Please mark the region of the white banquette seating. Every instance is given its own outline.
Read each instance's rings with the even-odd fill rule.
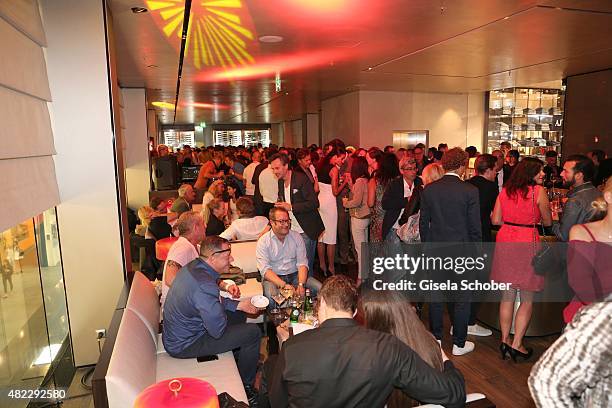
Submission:
[[[239,401],[248,402],[232,352],[221,353],[218,360],[198,363],[196,359],[176,359],[166,353],[161,342],[161,336],[158,336],[159,326],[159,302],[156,291],[150,281],[141,272],[136,272],[118,332],[105,380],[109,408],[123,408],[133,406],[135,399],[146,387],[160,381],[177,377],[192,377],[201,379],[212,384],[218,393],[226,392]]]
[[[198,363],[196,359],[175,359],[165,352],[159,331],[160,323],[160,306],[157,292],[149,280],[141,272],[136,272],[131,287],[105,378],[108,403],[110,408],[120,408],[131,407],[137,397],[146,387],[160,381],[177,377],[192,377],[204,380],[212,384],[218,393],[226,392],[238,401],[247,402],[247,398],[231,351],[218,355],[218,360]],[[248,273],[257,271],[255,255],[256,240],[232,243],[232,253],[234,264]],[[240,286],[242,299],[262,293],[262,285],[255,279],[248,279],[246,284]],[[249,321],[261,321],[261,318]]]

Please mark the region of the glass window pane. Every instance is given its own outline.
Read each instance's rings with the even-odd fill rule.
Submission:
[[[0,255],[2,267],[2,282],[0,306],[0,388],[27,389],[40,387],[49,367],[41,358],[48,352],[49,346],[40,277],[33,221],[31,219],[2,232],[0,239]],[[27,400],[15,400],[5,399],[3,395],[0,399],[0,407],[21,407],[27,405]]]
[[[0,389],[29,389],[67,387],[74,373],[69,331],[67,309],[55,207],[33,218],[0,233],[0,261],[3,285],[0,289]],[[0,407],[26,407],[30,401],[26,399],[12,399],[0,394]]]

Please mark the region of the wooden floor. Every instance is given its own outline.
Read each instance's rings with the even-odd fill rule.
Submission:
[[[484,337],[468,336],[470,341],[475,342],[475,350],[467,355],[455,357],[451,355],[452,341],[450,334],[446,333],[443,342],[443,348],[449,357],[464,376],[468,393],[475,392],[483,393],[498,407],[504,408],[508,407],[519,408],[535,407],[527,385],[527,380],[532,366],[547,348],[556,340],[557,336],[551,336],[525,339],[526,346],[534,348],[534,354],[530,360],[526,362],[513,363],[510,359],[502,360],[498,349],[500,338],[499,332],[494,330],[492,336]],[[445,328],[449,327],[448,319],[446,319]]]
[[[467,355],[458,357],[452,356],[452,339],[449,332],[450,324],[447,313],[445,315],[445,332],[443,340],[443,348],[449,357],[464,376],[468,393],[478,392],[483,394],[499,408],[526,408],[535,407],[528,388],[527,381],[532,366],[548,347],[555,341],[558,336],[532,337],[525,339],[525,345],[534,349],[534,354],[530,360],[526,362],[514,363],[510,360],[502,360],[499,353],[500,332],[493,330],[493,336],[485,337],[468,336],[468,340],[475,342],[475,350]],[[354,279],[357,275],[356,265],[350,263],[344,272]],[[315,277],[325,280],[317,274],[317,268],[315,268]],[[498,306],[491,303],[491,307]]]

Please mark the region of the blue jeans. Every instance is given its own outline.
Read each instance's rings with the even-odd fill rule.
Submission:
[[[279,288],[273,283],[264,279],[263,284],[263,293],[270,301],[270,307],[273,307],[276,303],[272,297],[279,293]],[[322,285],[318,280],[312,277],[308,277],[304,287],[310,289],[312,296],[316,296],[320,289]],[[278,275],[284,282],[292,285],[297,288],[298,282],[298,273],[296,272],[291,274],[285,275]]]
[[[317,245],[317,241],[310,238],[305,234],[307,233],[302,232],[301,235],[304,241],[306,248],[306,253],[308,261],[308,276],[313,278],[314,270],[313,272],[314,261]]]
[[[244,385],[253,385],[255,379],[259,357],[261,334],[259,327],[255,324],[245,323],[246,319],[246,315],[240,311],[234,312],[226,312],[228,320],[228,324],[223,334],[220,338],[215,338],[205,333],[192,344],[176,355],[171,356],[183,359],[222,353],[236,349],[240,349],[236,362],[240,376]]]

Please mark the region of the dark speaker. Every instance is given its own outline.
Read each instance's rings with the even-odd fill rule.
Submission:
[[[153,167],[155,186],[156,190],[169,190],[177,188],[179,174],[177,161],[175,156],[165,156],[154,159]]]

